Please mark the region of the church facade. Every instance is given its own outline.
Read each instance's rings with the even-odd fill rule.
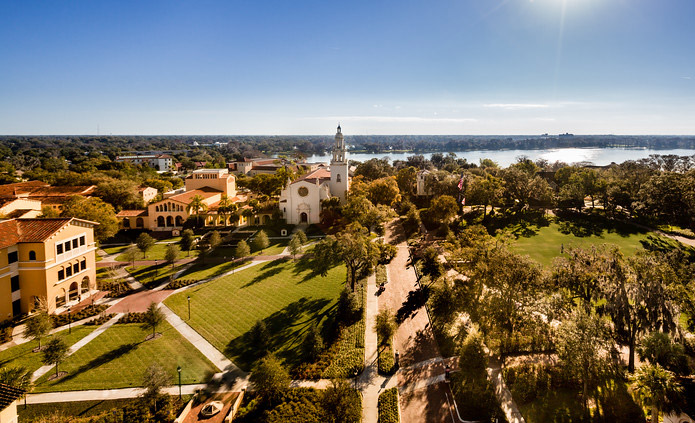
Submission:
[[[335,138],[335,142],[332,152],[332,158],[329,168],[321,167],[310,172],[297,180],[288,182],[281,192],[279,206],[287,223],[292,224],[314,224],[320,222],[321,201],[334,197],[338,198],[341,204],[345,203],[350,184],[350,179],[346,148],[344,138],[339,124]]]

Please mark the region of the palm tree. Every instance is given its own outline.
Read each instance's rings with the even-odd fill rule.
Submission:
[[[196,195],[191,198],[191,202],[187,205],[186,209],[189,214],[193,211],[193,214],[197,215],[198,226],[200,226],[200,221],[199,219],[201,210],[204,213],[207,209],[207,204],[203,200],[203,199],[200,195]]]
[[[631,387],[634,394],[643,405],[651,408],[651,423],[659,423],[659,414],[662,412],[678,412],[680,408],[678,404],[682,392],[682,388],[675,378],[673,373],[665,369],[658,364],[654,365],[643,365],[631,378],[633,383]]]
[[[227,215],[232,204],[233,204],[226,194],[222,194],[220,200],[218,204],[218,213],[224,217],[224,226],[227,226],[228,222],[227,221]]]

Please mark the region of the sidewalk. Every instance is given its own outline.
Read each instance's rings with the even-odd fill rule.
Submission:
[[[168,322],[185,338],[194,346],[221,371],[234,373],[240,375],[246,376],[247,374],[240,369],[204,338],[164,304],[159,304],[160,309],[164,314]]]
[[[366,309],[365,327],[366,325],[365,340],[365,368],[360,377],[359,382],[363,396],[362,400],[363,414],[363,423],[378,423],[378,399],[380,392],[380,387],[383,378],[378,375],[378,347],[377,334],[375,330],[376,315],[378,314],[378,302],[376,294],[377,291],[375,279],[375,275],[370,275],[367,280]]]

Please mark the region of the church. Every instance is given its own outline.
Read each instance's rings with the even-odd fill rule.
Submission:
[[[279,206],[287,223],[292,224],[314,224],[320,222],[321,201],[333,197],[339,198],[341,204],[345,203],[350,184],[349,169],[345,142],[340,125],[338,125],[329,168],[323,167],[310,172],[295,181],[289,181],[281,192]]]

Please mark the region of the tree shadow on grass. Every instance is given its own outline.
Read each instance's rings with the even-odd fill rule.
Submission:
[[[254,285],[261,282],[266,279],[274,276],[282,272],[283,269],[278,266],[284,262],[283,260],[276,260],[266,264],[261,267],[261,272],[257,274],[254,278],[242,286],[242,288],[246,288]]]
[[[124,344],[113,350],[107,352],[91,360],[74,371],[59,380],[58,384],[71,380],[84,372],[94,369],[115,360],[128,353],[136,349],[140,343],[136,343]]]
[[[304,274],[302,278],[299,283],[302,283],[321,276],[320,272],[317,269],[312,256],[312,258],[304,256],[294,262],[294,266],[293,273],[296,276]],[[332,268],[336,266],[330,267]]]
[[[270,335],[270,352],[278,352],[279,357],[293,363],[300,359],[299,355],[295,350],[301,341],[306,330],[314,324],[318,325],[325,316],[329,314],[335,306],[326,308],[331,301],[327,299],[309,299],[304,297],[289,304],[282,309],[277,311],[263,320]],[[262,355],[251,342],[251,330],[230,341],[224,351],[229,355],[240,358],[234,362],[244,370],[249,370],[253,362],[262,357]],[[281,347],[285,347],[283,351],[278,351]]]

